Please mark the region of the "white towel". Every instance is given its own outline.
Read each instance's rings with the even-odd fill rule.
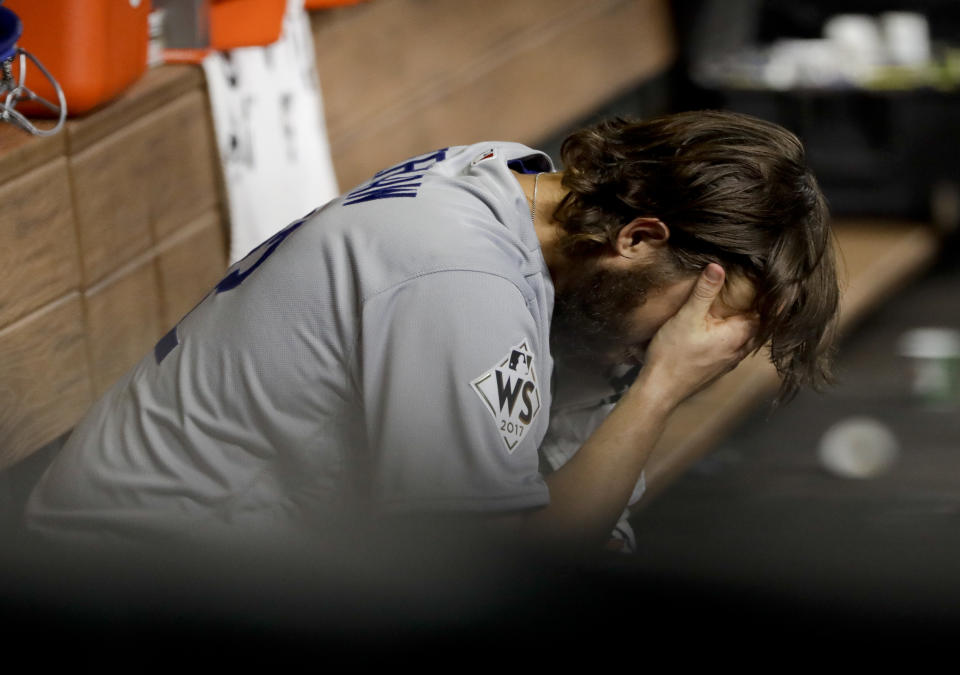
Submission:
[[[302,0],[288,0],[281,38],[273,44],[263,47],[248,47],[210,54],[203,62],[208,88],[219,153],[223,164],[231,231],[230,262],[234,262],[287,224],[337,196],[338,191],[323,114],[321,91],[316,73],[311,30]]]

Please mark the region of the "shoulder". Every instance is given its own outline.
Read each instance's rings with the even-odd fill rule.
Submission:
[[[363,313],[376,322],[388,308],[402,307],[404,312],[412,316],[432,316],[446,324],[452,322],[464,324],[477,322],[482,317],[496,317],[496,323],[511,321],[510,317],[540,315],[538,298],[531,292],[529,282],[522,277],[492,269],[455,269],[446,268],[409,276],[364,297],[362,303]]]
[[[524,290],[525,279],[541,273],[542,258],[524,193],[508,164],[516,160],[524,165],[549,163],[547,156],[520,144],[495,142],[437,150],[408,160],[380,172],[315,213],[286,241],[276,257],[285,261],[285,274],[301,269],[300,278],[309,279],[318,266],[332,272],[332,279],[355,281],[360,302],[396,286],[428,275],[449,272],[466,272],[503,277]]]

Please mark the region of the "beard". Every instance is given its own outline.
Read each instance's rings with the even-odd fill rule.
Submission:
[[[626,363],[636,359],[630,339],[630,314],[645,303],[649,291],[664,280],[664,271],[655,264],[641,270],[610,269],[601,266],[597,257],[580,261],[577,270],[561,290],[556,291],[550,334],[551,350],[554,357],[574,367],[592,369]]]

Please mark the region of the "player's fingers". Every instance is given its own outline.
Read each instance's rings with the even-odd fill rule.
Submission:
[[[723,267],[715,263],[709,263],[700,275],[685,306],[688,311],[693,311],[702,316],[708,312],[711,306],[722,290],[725,274]]]

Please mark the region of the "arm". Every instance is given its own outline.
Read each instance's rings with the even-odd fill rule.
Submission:
[[[532,535],[577,544],[600,544],[605,540],[623,509],[639,476],[671,413],[683,400],[734,367],[751,349],[750,339],[755,331],[754,321],[743,314],[720,319],[709,312],[723,285],[724,274],[720,266],[711,264],[699,279],[690,297],[680,311],[659,330],[648,350],[646,364],[640,375],[607,418],[570,461],[547,478],[551,500],[549,506],[524,516],[522,527]]]

